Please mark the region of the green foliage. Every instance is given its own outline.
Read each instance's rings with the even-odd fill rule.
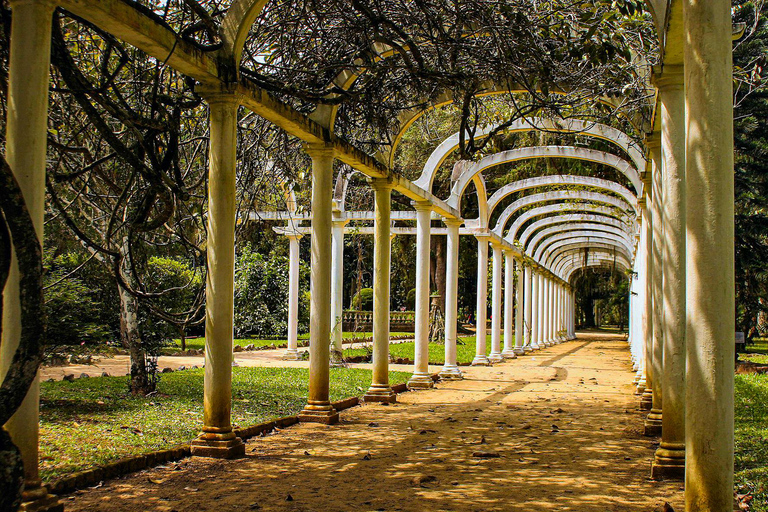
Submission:
[[[45,265],[47,271],[44,278],[45,291],[44,295],[47,320],[47,345],[72,345],[101,343],[113,340],[118,327],[116,285],[97,265],[86,263],[84,259],[75,253],[67,253],[54,258],[47,254]],[[80,271],[73,272],[84,263]],[[111,293],[105,289],[111,289]]]
[[[458,338],[457,347],[457,362],[460,364],[466,364],[471,363],[476,353],[476,345],[474,336]],[[415,342],[406,342],[404,343],[391,343],[389,348],[390,356],[395,359],[402,358],[413,360],[415,356]],[[438,365],[444,364],[445,345],[440,343],[429,343],[429,364]],[[362,348],[344,349],[344,357],[350,357],[367,356],[371,354],[370,349]],[[486,349],[486,355],[490,354],[490,345],[491,337],[487,334]]]
[[[768,445],[765,440],[768,436],[768,376],[755,374],[744,375],[740,374],[735,377],[735,483],[740,493],[752,493],[754,497],[750,510],[754,512],[768,512]]]
[[[359,293],[355,294],[352,301],[353,306],[356,310],[365,311],[372,311],[373,307],[373,288],[362,288]]]
[[[126,456],[169,447],[189,441],[199,433],[203,417],[203,369],[166,373],[158,384],[157,394],[149,397],[131,395],[127,390],[127,377],[105,377],[42,383],[40,432],[41,468],[42,477],[47,481],[71,472],[110,462]],[[301,368],[237,368],[233,369],[232,418],[235,427],[244,427],[299,412],[306,402],[308,391],[308,370]],[[359,369],[331,368],[330,373],[330,393],[331,401],[361,395],[371,382],[371,371]],[[389,372],[392,384],[405,382],[411,375],[405,372]]]
[[[408,291],[406,298],[406,308],[410,311],[414,311],[415,309],[416,295],[416,289],[414,288]]]
[[[235,277],[235,335],[239,337],[250,336],[265,336],[270,335],[287,336],[288,327],[287,323],[288,311],[289,262],[287,257],[272,252],[266,257],[251,250],[251,246],[247,244],[239,251],[236,262]],[[299,315],[299,331],[304,332],[308,329],[309,293],[300,294]],[[301,265],[300,272],[306,282],[308,273],[307,265]]]

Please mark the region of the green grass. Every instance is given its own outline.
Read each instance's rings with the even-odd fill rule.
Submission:
[[[736,374],[735,384],[735,482],[740,491],[754,493],[751,512],[768,512],[768,375],[748,374]]]
[[[285,344],[288,340],[280,339],[262,339],[247,338],[243,339],[235,339],[233,344],[245,347],[252,344],[257,347],[268,346],[273,344],[278,345]],[[199,350],[204,348],[205,338],[203,337],[186,338],[186,345],[187,349]],[[343,339],[347,339],[368,337],[372,336],[372,332],[343,332]],[[390,336],[412,335],[414,333],[398,332],[391,332]],[[306,333],[298,336],[298,340],[308,340],[310,334]],[[181,339],[174,339],[174,346],[180,348],[181,346]]]
[[[471,363],[475,356],[476,350],[475,336],[468,337],[460,337],[457,346],[457,363]],[[390,355],[395,358],[406,358],[412,360],[415,356],[415,343],[411,342],[405,343],[394,343],[390,344]],[[436,343],[429,343],[429,364],[440,365],[444,363],[444,357],[445,345]],[[370,352],[364,348],[344,349],[344,357],[367,356]],[[486,354],[490,354],[491,344],[491,336],[487,334],[486,350]]]
[[[40,447],[42,479],[48,481],[69,473],[113,461],[126,456],[165,448],[189,441],[197,435],[202,425],[203,405],[203,369],[163,374],[154,397],[134,397],[129,394],[127,377],[105,377],[42,383],[41,394]],[[304,406],[308,391],[308,370],[301,368],[248,368],[234,367],[233,372],[232,422],[236,427],[244,427],[279,417],[298,413]],[[331,369],[330,386],[331,401],[361,395],[370,384],[371,373],[368,369]],[[390,372],[391,384],[405,383],[411,374],[404,372]]]

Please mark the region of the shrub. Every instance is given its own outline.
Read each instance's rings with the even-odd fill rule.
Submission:
[[[409,290],[406,296],[406,306],[407,310],[411,311],[415,311],[416,293],[416,289],[414,288]]]
[[[359,293],[355,294],[352,301],[353,306],[356,310],[367,311],[373,311],[373,288],[362,288]]]

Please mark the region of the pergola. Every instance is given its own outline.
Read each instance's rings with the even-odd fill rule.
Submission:
[[[233,329],[233,295],[237,110],[243,106],[304,141],[312,166],[311,228],[286,228],[291,244],[291,326],[295,326],[298,285],[298,236],[311,233],[310,392],[301,420],[333,424],[339,418],[329,399],[329,347],[333,323],[341,313],[341,254],[345,223],[351,219],[372,220],[374,240],[373,378],[365,400],[394,401],[388,378],[390,239],[396,233],[417,235],[416,358],[411,387],[432,386],[427,370],[430,235],[447,236],[445,364],[440,374],[443,379],[462,378],[456,362],[456,317],[459,235],[475,236],[478,243],[477,326],[486,325],[488,245],[493,253],[491,362],[574,337],[574,297],[569,281],[575,269],[612,264],[632,271],[630,346],[638,371],[638,389],[651,409],[646,425],[649,434],[661,430],[662,440],[654,461],[654,476],[685,476],[686,511],[730,510],[733,490],[733,346],[734,320],[733,171],[730,1],[724,0],[646,0],[661,42],[662,64],[652,71],[651,85],[655,91],[654,119],[646,131],[645,147],[637,147],[627,135],[609,126],[531,118],[508,128],[508,132],[541,129],[576,133],[611,143],[629,157],[576,147],[552,146],[521,148],[490,155],[477,162],[459,161],[449,198],[439,198],[431,192],[437,168],[457,146],[459,133],[445,139],[426,162],[422,176],[413,182],[391,171],[395,151],[408,127],[428,110],[451,102],[450,96],[399,116],[399,131],[387,151],[370,156],[335,134],[336,107],[321,106],[308,116],[234,76],[250,28],[267,0],[233,0],[223,20],[223,47],[204,53],[128,2],[117,0],[10,0],[13,12],[9,78],[6,153],[42,239],[45,188],[47,112],[52,11],[59,6],[194,79],[210,107],[210,147],[206,314],[205,415],[202,431],[191,447],[194,455],[229,458],[244,455],[244,446],[232,429],[230,418]],[[632,189],[610,181],[562,175],[519,181],[488,198],[482,173],[493,166],[526,159],[551,157],[597,162],[611,167],[626,178]],[[61,508],[40,483],[37,467],[39,387],[34,384],[23,404],[6,426],[24,458],[26,475],[25,507],[30,511]],[[333,184],[333,162],[338,159],[369,178],[376,198],[374,212],[345,212],[345,183]],[[12,274],[7,284],[0,358],[0,373],[5,374],[19,341],[18,274]],[[504,197],[527,189],[570,184],[591,189],[537,192],[510,203],[491,227],[491,215]],[[461,218],[461,199],[470,182],[476,186],[480,216],[476,219]],[[390,212],[393,189],[413,200],[414,212]],[[487,364],[484,336],[478,336],[475,364]],[[500,346],[502,321],[507,332],[515,331],[515,346]],[[347,70],[335,82],[346,88],[357,79],[356,71]],[[273,220],[294,220],[302,217],[292,211],[273,213]],[[415,228],[391,228],[394,219],[415,220]],[[444,228],[432,228],[432,220],[443,220]],[[289,353],[295,356],[295,328]],[[490,83],[484,95],[500,89]]]

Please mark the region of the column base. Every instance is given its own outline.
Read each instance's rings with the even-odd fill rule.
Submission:
[[[508,350],[502,351],[501,356],[506,359],[514,359],[518,356],[517,355],[513,348],[512,350]]]
[[[648,415],[644,423],[644,435],[649,437],[653,437],[660,436],[662,432],[662,412],[655,409],[651,409],[651,411]]]
[[[463,380],[463,374],[457,366],[453,365],[445,365],[439,373],[439,378],[444,381],[448,381]]]
[[[434,382],[429,374],[425,373],[414,373],[407,383],[408,389],[429,389],[434,387]]]
[[[524,353],[528,353],[533,352],[534,349],[531,345],[527,345],[523,347],[523,351]]]
[[[502,362],[504,359],[503,355],[500,353],[497,354],[491,353],[488,357],[489,362],[494,363]]]
[[[339,419],[339,414],[328,401],[322,402],[316,402],[310,401],[298,415],[299,422],[321,423],[322,424],[329,425],[337,423]]]
[[[650,411],[652,407],[653,395],[652,389],[646,387],[643,392],[640,402],[640,408],[643,410],[648,410]]]
[[[365,402],[375,402],[396,403],[396,394],[394,393],[389,385],[373,384],[366,393],[363,398]]]
[[[280,358],[283,360],[299,360],[301,359],[298,353],[298,349],[286,349],[286,350],[282,357]]]
[[[651,478],[657,480],[683,480],[685,475],[685,447],[684,443],[666,443],[662,441],[659,448],[656,450],[651,470]]]
[[[190,451],[192,456],[224,459],[231,459],[240,458],[245,456],[245,446],[242,440],[234,434],[231,428],[227,430],[214,427],[203,427],[203,432],[194,440],[190,443]]]
[[[49,494],[46,487],[42,486],[39,481],[30,485],[29,483],[25,484],[25,488],[22,494],[22,502],[18,510],[21,512],[64,512],[64,504],[59,501],[58,496]]]
[[[487,356],[483,355],[476,355],[472,362],[471,361],[471,366],[490,366],[490,361]]]
[[[525,354],[526,352],[523,347],[515,347],[513,350],[514,354],[517,356],[521,356]]]

